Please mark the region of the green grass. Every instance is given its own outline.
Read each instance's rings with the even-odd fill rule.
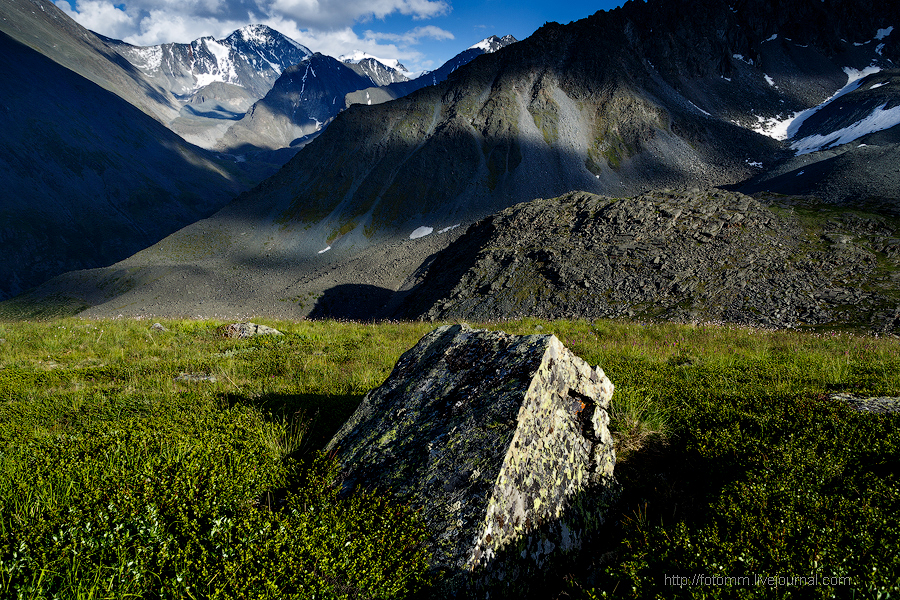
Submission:
[[[167,332],[150,331],[148,322],[63,320],[0,323],[0,448],[0,598],[406,598],[429,588],[423,527],[416,514],[384,497],[368,494],[338,497],[331,460],[317,454],[369,390],[384,381],[398,357],[436,324],[416,323],[269,322],[287,335],[239,340],[223,339],[218,321],[166,321]],[[553,333],[588,362],[600,365],[616,386],[611,413],[623,497],[603,531],[575,557],[557,565],[535,589],[535,597],[711,597],[720,598],[897,597],[900,593],[900,415],[858,414],[827,397],[833,391],[900,396],[900,340],[843,333],[800,333],[731,327],[527,320],[487,326],[513,333]],[[677,587],[671,577],[728,577],[789,576],[844,577],[842,585],[780,587],[742,584]]]

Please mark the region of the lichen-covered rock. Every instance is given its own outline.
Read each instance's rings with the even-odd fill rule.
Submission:
[[[283,335],[283,333],[274,328],[249,322],[243,323],[234,323],[225,327],[225,337],[242,339],[258,335]]]
[[[871,397],[863,397],[845,393],[835,393],[828,396],[833,400],[838,400],[845,403],[855,410],[860,412],[875,413],[883,413],[881,414],[900,412],[900,397],[889,397],[885,396]]]
[[[337,454],[346,488],[357,486],[387,490],[421,510],[432,533],[433,566],[444,573],[444,592],[450,593],[468,588],[523,582],[540,570],[552,556],[578,548],[585,533],[604,521],[604,506],[612,499],[615,455],[607,424],[613,385],[599,367],[592,368],[551,335],[515,336],[458,325],[441,327],[423,337],[415,347],[402,356],[384,385],[368,393],[358,409],[326,447]]]

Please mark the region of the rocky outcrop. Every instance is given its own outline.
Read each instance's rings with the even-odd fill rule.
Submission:
[[[548,318],[589,318],[622,317],[684,321],[722,321],[774,327],[791,327],[852,324],[880,331],[898,330],[900,298],[896,290],[900,220],[893,216],[824,206],[810,198],[752,197],[714,189],[652,192],[631,198],[611,198],[582,193],[517,205],[471,226],[467,232],[424,267],[420,282],[393,318],[491,320],[529,316]]]
[[[449,593],[501,583],[507,595],[516,584],[524,585],[551,559],[579,547],[584,536],[604,520],[604,507],[612,499],[615,455],[607,424],[613,385],[599,367],[592,368],[568,350],[552,335],[515,336],[458,325],[441,327],[423,337],[415,347],[403,355],[383,385],[367,394],[357,411],[328,444],[342,466],[345,487],[387,489],[420,510],[432,534],[433,568],[444,572],[444,592]]]

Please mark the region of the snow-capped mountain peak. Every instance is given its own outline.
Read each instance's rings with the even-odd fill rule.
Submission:
[[[277,47],[283,44],[289,45],[309,55],[311,51],[301,44],[266,25],[260,24],[251,24],[235,31],[222,41],[235,45],[241,42],[255,48],[270,47]]]
[[[356,50],[352,54],[342,55],[337,60],[346,64],[358,64],[367,59],[372,59],[392,69],[405,73],[409,73],[408,69],[397,59],[386,59],[375,56],[360,50]]]
[[[349,55],[342,55],[338,60],[361,75],[368,77],[377,87],[393,83],[407,81],[411,78],[411,74],[403,64],[396,59],[383,59],[358,50]]]
[[[512,35],[506,35],[499,39],[495,34],[471,46],[469,49],[479,49],[487,53],[492,53],[508,45],[517,41]]]
[[[312,53],[309,49],[266,25],[254,24],[238,29],[223,39],[217,40],[210,36],[201,37],[188,44],[171,43],[148,47],[137,47],[115,40],[105,40],[147,76],[178,96],[184,97],[212,83],[221,82],[244,88],[254,96],[260,99],[269,90],[274,82],[287,67],[296,64]]]

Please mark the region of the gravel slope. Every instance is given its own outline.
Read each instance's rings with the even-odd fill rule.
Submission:
[[[895,331],[900,325],[900,297],[896,285],[900,275],[900,220],[887,215],[824,207],[810,198],[761,197],[762,202],[748,196],[714,189],[682,192],[662,191],[620,200],[583,193],[518,205],[473,225],[460,239],[435,258],[419,284],[394,313],[395,317],[446,320],[466,319],[477,320],[531,316],[554,318],[628,317],[685,321],[712,320],[775,327],[855,324],[878,331]]]

